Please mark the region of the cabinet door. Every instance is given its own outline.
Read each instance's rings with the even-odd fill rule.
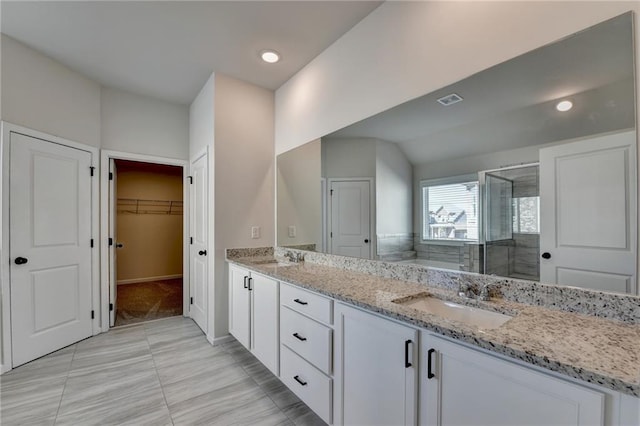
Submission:
[[[416,423],[417,375],[417,330],[341,304],[336,304],[335,315],[336,334],[335,351],[335,423],[339,425],[411,425]]]
[[[504,360],[494,356],[424,333],[421,356],[422,361],[421,388],[421,425],[485,425],[489,426],[560,425],[602,425],[604,412],[604,394]],[[432,376],[428,376],[430,362]],[[429,350],[432,357],[429,363]]]
[[[249,290],[252,296],[252,353],[267,367],[276,375],[278,375],[279,361],[279,301],[278,282],[272,279],[267,278],[258,274],[252,274]]]
[[[248,289],[248,279],[250,275],[247,270],[230,265],[229,268],[229,331],[240,343],[248,349],[250,349],[250,293]]]

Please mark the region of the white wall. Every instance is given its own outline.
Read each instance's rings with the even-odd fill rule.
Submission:
[[[413,232],[413,218],[412,167],[405,155],[395,143],[378,140],[376,144],[376,234],[400,234]]]
[[[316,249],[320,249],[322,244],[321,185],[321,140],[317,139],[277,157],[277,242],[278,246],[308,244],[316,244]],[[288,231],[289,226],[296,226],[296,237],[290,237]]]
[[[213,72],[190,106],[189,111],[189,154],[190,164],[206,151],[208,155],[208,186],[209,190],[208,205],[208,236],[209,252],[215,252],[215,199],[213,195],[215,186],[215,153],[214,149],[215,135],[215,76]],[[204,331],[210,341],[214,338],[214,327],[216,320],[216,304],[215,286],[216,260],[215,256],[208,256],[208,277],[207,312],[208,316]]]
[[[162,101],[116,89],[103,87],[101,91],[101,148],[106,149],[131,153],[151,155],[184,160],[188,159],[189,149],[189,106]]]
[[[96,147],[100,147],[100,85],[93,81],[2,33],[1,38],[1,86],[2,120],[67,139]]]
[[[220,337],[228,334],[228,282],[224,251],[226,248],[272,246],[275,242],[275,231],[274,122],[274,92],[219,74],[215,74],[215,286],[214,329],[215,337]],[[251,239],[250,226],[260,226],[261,232],[260,239]]]
[[[189,111],[189,154],[191,158],[200,153],[208,146],[213,147],[215,133],[214,116],[215,74],[212,73],[205,84],[191,104]]]
[[[276,153],[281,153],[401,103],[443,87],[496,64],[630,10],[640,13],[640,2],[519,2],[385,2],[306,66],[276,91]],[[636,50],[640,45],[640,31],[636,31]],[[635,58],[640,64],[640,54]]]
[[[2,107],[0,118],[5,121],[88,145],[99,147],[100,143],[100,85],[4,34],[0,34],[0,103]],[[4,353],[2,327],[0,321],[0,355]],[[0,160],[0,174],[5,180],[8,170],[2,170],[2,164]],[[5,265],[0,265],[1,276]],[[2,308],[0,303],[0,320],[2,316]],[[2,294],[0,302],[7,296]],[[9,235],[2,235],[3,240]]]
[[[345,178],[368,177],[375,177],[376,173],[376,139],[362,139],[354,138],[350,139],[330,138],[322,138],[322,176],[328,178]]]

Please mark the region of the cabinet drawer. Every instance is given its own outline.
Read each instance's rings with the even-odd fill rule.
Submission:
[[[281,293],[280,297],[281,305],[287,306],[296,311],[309,316],[321,322],[328,324],[332,324],[332,300],[293,286],[283,283],[281,285]]]
[[[306,361],[297,355],[283,344],[281,347],[281,380],[310,408],[323,420],[329,424],[332,424],[332,379],[326,376]]]
[[[281,309],[280,336],[281,342],[312,364],[327,374],[331,373],[332,330],[329,328],[315,321],[297,313],[285,306]]]

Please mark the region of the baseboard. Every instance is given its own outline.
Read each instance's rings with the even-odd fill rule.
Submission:
[[[4,364],[0,364],[0,374],[3,374],[11,370],[12,369]]]
[[[207,339],[212,346],[217,346],[226,343],[230,342],[234,339],[232,335],[228,335],[224,336],[215,338],[210,337],[212,336],[206,335]]]
[[[176,274],[174,275],[159,276],[153,277],[139,278],[123,280],[118,280],[116,285],[122,285],[138,283],[156,281],[172,279],[181,278],[184,276],[181,274]]]

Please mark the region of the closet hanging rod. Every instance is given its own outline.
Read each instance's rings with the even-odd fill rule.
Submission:
[[[183,201],[179,200],[157,200],[143,199],[117,198],[117,213],[138,214],[158,214],[181,215],[183,214]]]

